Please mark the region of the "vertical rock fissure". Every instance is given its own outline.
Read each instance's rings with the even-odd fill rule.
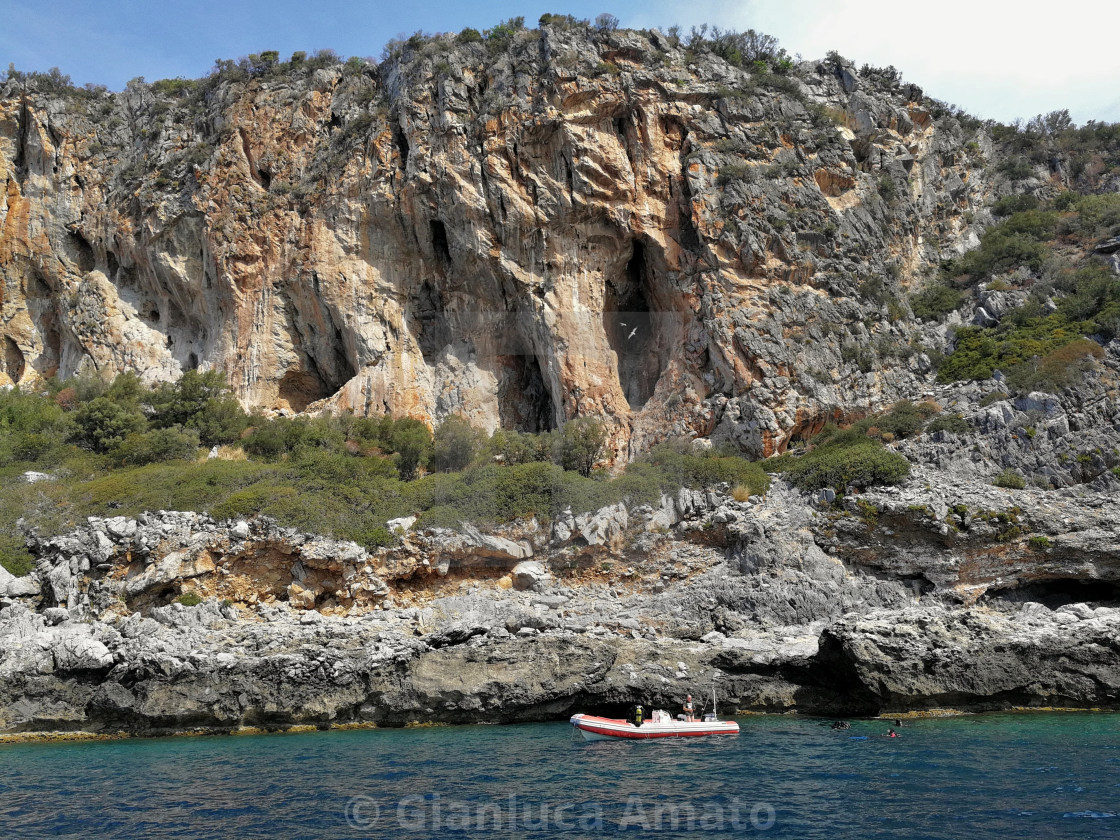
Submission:
[[[443,300],[438,290],[434,288],[430,282],[425,281],[411,299],[411,313],[417,340],[424,358],[429,364],[433,364],[441,351],[451,342],[452,332],[444,311]]]
[[[17,144],[14,165],[18,180],[22,181],[27,173],[26,151],[30,126],[31,117],[25,93],[21,99],[18,119]]]
[[[608,280],[604,304],[604,327],[610,345],[617,355],[619,383],[631,409],[641,408],[651,398],[661,373],[659,354],[655,352],[657,343],[655,333],[659,321],[650,310],[652,292],[649,269],[643,244],[634,240],[631,255],[621,276]]]
[[[410,148],[406,135],[399,121],[393,122],[392,134],[393,140],[399,149],[402,171],[407,171],[408,159]]]

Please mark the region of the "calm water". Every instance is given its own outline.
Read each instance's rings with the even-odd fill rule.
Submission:
[[[854,722],[851,731],[834,732],[812,720],[744,717],[739,738],[648,743],[574,742],[566,724],[346,732],[254,737],[183,738],[76,744],[21,744],[0,747],[0,838],[77,837],[142,838],[382,838],[473,837],[754,836],[772,838],[1120,838],[1120,715],[1069,714],[985,716],[907,723],[899,740],[880,737],[887,727],[881,722]]]

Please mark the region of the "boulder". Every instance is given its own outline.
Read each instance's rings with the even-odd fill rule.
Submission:
[[[68,634],[61,637],[52,649],[56,671],[67,671],[101,670],[112,667],[114,661],[113,656],[105,645],[91,637],[74,634]]]
[[[417,521],[417,516],[406,516],[393,519],[387,521],[386,526],[391,533],[403,534],[409,531]]]
[[[535,561],[524,561],[517,564],[513,569],[511,573],[514,588],[519,591],[538,590],[549,583],[552,579],[550,574],[543,565]]]
[[[625,504],[619,503],[615,505],[604,507],[593,513],[584,514],[576,518],[576,524],[580,535],[589,546],[606,545],[622,535],[628,525],[628,513]]]

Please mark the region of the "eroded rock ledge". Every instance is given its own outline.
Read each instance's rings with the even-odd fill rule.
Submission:
[[[768,496],[738,503],[722,493],[683,491],[654,507],[610,508],[579,518],[558,517],[550,531],[525,521],[489,534],[473,528],[408,532],[397,546],[376,552],[278,527],[266,520],[217,523],[200,514],[160,512],[137,518],[94,519],[70,535],[31,541],[39,563],[33,575],[0,582],[0,732],[78,730],[135,732],[361,722],[392,726],[417,721],[473,722],[557,719],[583,708],[616,711],[636,700],[670,706],[718,679],[725,708],[860,715],[946,707],[975,710],[1038,706],[1120,707],[1119,525],[1097,512],[1111,496],[1084,490],[1018,492],[1021,532],[1013,539],[980,525],[949,541],[932,519],[1003,490],[920,472],[906,487],[852,499],[853,511],[828,508],[776,482]],[[1032,560],[1026,545],[1034,519],[1045,516],[1053,547]],[[1016,558],[1002,573],[990,567],[1009,552]],[[184,593],[202,599],[196,607],[176,602]],[[875,552],[852,551],[856,536]]]

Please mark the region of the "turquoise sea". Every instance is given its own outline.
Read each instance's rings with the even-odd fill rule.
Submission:
[[[739,737],[679,741],[586,743],[574,740],[568,724],[355,731],[263,736],[181,738],[0,746],[0,838],[245,838],[612,837],[616,836],[818,838],[1120,838],[1120,714],[1025,714],[975,716],[906,722],[897,739],[885,738],[886,721],[854,721],[849,731],[832,731],[819,720],[788,717],[742,717]]]

